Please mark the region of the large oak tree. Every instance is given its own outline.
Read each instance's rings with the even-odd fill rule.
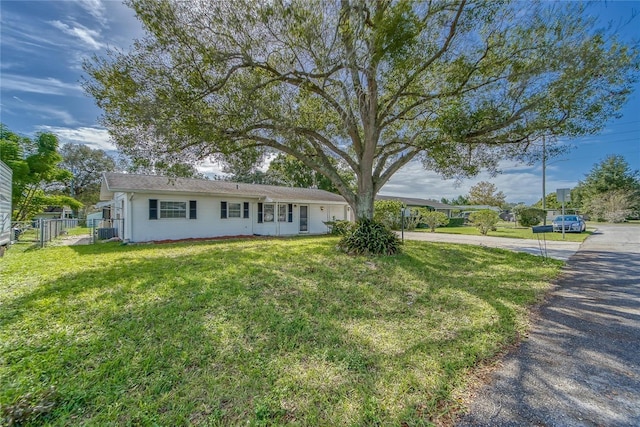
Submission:
[[[210,1],[128,0],[148,33],[127,52],[114,51],[85,63],[85,87],[104,111],[103,121],[121,150],[131,156],[160,158],[166,162],[190,160],[240,158],[258,159],[275,151],[289,154],[327,177],[352,206],[358,217],[372,218],[374,196],[399,168],[416,159],[446,176],[469,176],[484,168],[495,169],[501,159],[525,159],[538,154],[534,143],[544,135],[578,136],[598,131],[626,100],[638,70],[638,48],[620,43],[610,31],[596,31],[594,23],[576,3],[472,1],[415,1],[297,0],[288,1],[220,0]],[[338,171],[346,166],[357,178],[354,189]]]

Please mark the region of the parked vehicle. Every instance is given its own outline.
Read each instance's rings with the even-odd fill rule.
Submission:
[[[11,218],[12,196],[12,170],[4,163],[0,160],[0,255],[1,257],[11,241]]]
[[[580,233],[586,230],[586,224],[582,217],[578,215],[564,215],[564,220],[562,215],[555,218],[552,222],[553,232],[562,232],[563,226],[564,224],[564,232],[575,232]]]

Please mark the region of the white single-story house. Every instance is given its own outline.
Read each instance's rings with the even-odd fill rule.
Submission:
[[[100,193],[101,200],[108,201],[108,209],[102,217],[113,220],[114,227],[123,228],[116,233],[124,240],[135,242],[257,235],[287,236],[302,234],[324,234],[329,230],[324,221],[341,220],[353,220],[351,208],[342,196],[322,190],[239,183],[212,180],[116,173],[104,173]]]

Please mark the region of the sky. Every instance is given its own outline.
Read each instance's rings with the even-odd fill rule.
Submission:
[[[144,33],[133,12],[118,0],[80,0],[54,1],[0,0],[0,121],[13,132],[32,137],[38,132],[51,132],[57,135],[61,143],[81,143],[96,149],[115,150],[107,131],[98,124],[100,110],[81,87],[83,61],[95,55],[103,56],[108,48],[128,49],[136,38],[142,37]],[[622,155],[633,170],[640,170],[640,83],[636,83],[634,92],[621,112],[622,118],[609,121],[600,134],[572,140],[559,140],[573,147],[568,154],[548,161],[545,176],[547,194],[559,188],[573,188],[600,162],[610,155]],[[426,170],[416,161],[399,170],[382,189],[381,194],[441,200],[468,194],[470,187],[481,181],[490,181],[505,194],[508,202],[532,204],[542,198],[542,164],[529,165],[501,162],[501,173],[494,177],[484,174],[460,182],[442,179],[436,174]],[[607,1],[594,4],[590,10],[604,27],[610,23],[624,41],[640,38],[640,1]],[[204,164],[199,167],[204,173],[219,173],[219,164]]]

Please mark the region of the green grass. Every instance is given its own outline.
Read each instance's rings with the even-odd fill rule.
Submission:
[[[537,240],[538,234],[533,233],[531,227],[527,227],[515,226],[514,223],[502,222],[498,224],[496,231],[490,231],[487,236],[524,239],[532,239]],[[465,226],[461,227],[440,227],[436,229],[437,233],[449,234],[472,235],[480,236],[481,234],[477,228],[472,226]],[[589,236],[593,234],[595,228],[587,223],[587,230],[582,233],[565,233],[564,241],[575,242],[583,242]],[[563,241],[562,233],[544,233],[545,240],[559,241]],[[418,229],[415,231],[430,232],[430,229]]]
[[[106,244],[38,249],[17,245],[0,262],[0,402],[5,421],[20,408],[41,408],[41,414],[27,417],[27,425],[428,425],[460,408],[458,396],[467,383],[472,367],[515,341],[527,327],[527,308],[540,299],[558,273],[562,263],[529,255],[473,246],[406,242],[403,255],[377,258],[351,257],[335,252],[335,237],[206,242],[195,244],[135,245]]]
[[[74,228],[69,228],[65,231],[67,231],[67,235],[72,236],[91,234],[91,228],[87,227],[72,227]]]

